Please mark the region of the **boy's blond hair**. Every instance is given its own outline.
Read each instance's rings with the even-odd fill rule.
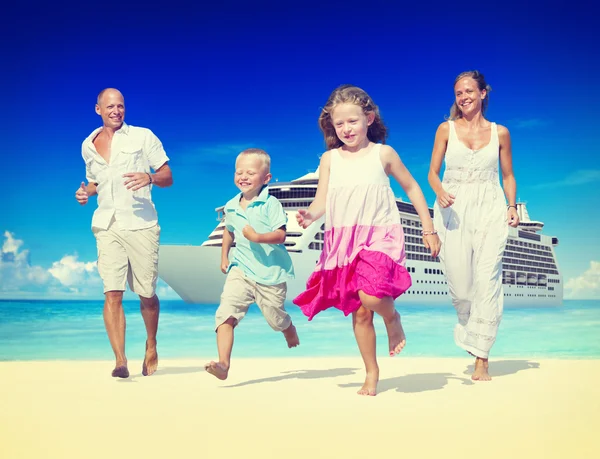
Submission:
[[[249,148],[239,153],[236,159],[236,164],[241,157],[247,155],[252,155],[261,159],[266,173],[270,173],[270,166],[271,160],[269,154],[265,151],[261,149],[255,148]]]

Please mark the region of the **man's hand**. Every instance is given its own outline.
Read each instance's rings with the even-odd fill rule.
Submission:
[[[139,172],[135,173],[127,173],[122,176],[126,179],[124,183],[127,189],[131,189],[132,191],[136,191],[145,186],[149,185],[151,181],[149,174],[144,172]]]
[[[89,193],[88,195],[87,189],[84,182],[82,182],[80,188],[78,188],[75,194],[75,197],[77,201],[78,201],[80,205],[84,205],[87,204],[89,197]]]
[[[259,234],[249,225],[247,225],[243,228],[242,233],[249,241],[257,243],[259,242]]]

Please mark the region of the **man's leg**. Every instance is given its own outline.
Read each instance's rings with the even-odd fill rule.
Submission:
[[[105,325],[111,346],[115,355],[116,362],[115,367],[112,373],[113,377],[127,378],[129,375],[125,353],[125,332],[126,326],[125,317],[122,305],[123,291],[106,291],[105,296],[104,311],[103,313]]]
[[[155,293],[158,276],[158,258],[160,234],[160,227],[158,224],[152,227],[139,230],[123,231],[123,237],[126,242],[126,247],[129,263],[129,267],[127,279],[131,290],[139,295],[141,313],[146,327],[147,335],[142,373],[145,376],[151,375],[156,371],[158,363],[157,347],[157,331],[159,319],[159,300]]]
[[[147,335],[145,356],[142,371],[142,375],[147,376],[151,375],[156,371],[158,363],[157,346],[157,331],[158,327],[160,306],[158,297],[155,294],[152,298],[148,298],[140,296],[140,307],[142,316],[145,324]]]
[[[126,326],[122,302],[128,268],[128,261],[124,243],[113,219],[108,229],[104,230],[98,229],[93,230],[97,242],[98,260],[98,272],[103,281],[105,298],[103,315],[106,329],[116,360],[116,365],[111,376],[125,378],[129,376],[125,351],[125,332]]]

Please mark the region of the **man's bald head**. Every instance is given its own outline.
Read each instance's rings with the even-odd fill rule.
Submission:
[[[98,94],[97,101],[97,105],[101,105],[102,100],[105,95],[115,95],[120,96],[123,100],[124,98],[122,94],[119,90],[118,90],[114,88],[105,88]]]
[[[124,121],[125,113],[124,97],[119,90],[112,88],[106,88],[99,93],[95,110],[98,115],[102,118],[104,127],[115,129],[120,129]]]

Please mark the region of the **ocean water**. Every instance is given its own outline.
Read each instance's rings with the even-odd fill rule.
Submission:
[[[102,312],[102,301],[0,301],[0,360],[112,360],[113,356],[104,327]],[[506,308],[503,320],[491,357],[524,357],[528,358],[593,359],[600,358],[600,301],[576,301],[572,300],[557,308]],[[290,303],[287,307],[298,330],[301,344],[297,349],[288,349],[281,333],[272,332],[256,306],[252,306],[248,314],[236,329],[233,357],[338,356],[359,356],[352,329],[351,318],[334,309],[327,310],[308,322],[296,306]],[[162,301],[158,340],[160,358],[211,358],[216,356],[214,321],[215,305],[190,305],[180,301]],[[448,357],[464,357],[465,353],[453,343],[453,328],[457,318],[452,307],[410,307],[397,302],[408,342],[403,354],[409,356]],[[129,360],[143,358],[145,331],[138,302],[124,302],[127,322],[126,349]],[[387,343],[383,321],[377,316],[375,325],[378,336],[378,354],[384,356],[387,352]]]

